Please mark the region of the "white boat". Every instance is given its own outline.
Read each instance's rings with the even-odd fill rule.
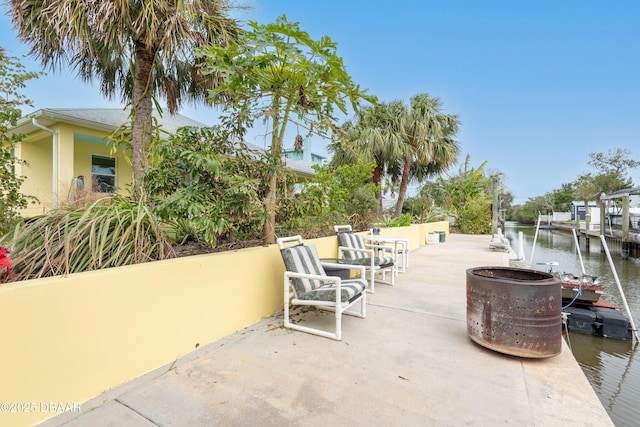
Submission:
[[[505,237],[501,234],[494,234],[490,242],[489,243],[489,248],[493,250],[501,250],[507,252],[509,251],[511,247],[510,245],[510,241]]]

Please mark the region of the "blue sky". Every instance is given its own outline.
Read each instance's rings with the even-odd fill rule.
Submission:
[[[400,2],[340,0],[309,1],[291,0],[255,0],[245,18],[267,24],[283,13],[316,38],[326,35],[338,43],[338,51],[354,80],[382,101],[403,100],[408,103],[410,96],[425,92],[442,99],[445,112],[458,115],[462,124],[457,139],[461,147],[461,162],[468,154],[473,168],[487,160],[486,170],[504,173],[505,185],[519,203],[559,188],[584,173],[595,172],[588,164],[590,154],[620,147],[630,150],[634,159],[640,158],[640,1],[547,0],[535,1],[409,0]],[[35,108],[120,106],[103,98],[98,89],[75,79],[73,72],[59,73],[48,71],[48,75],[30,83],[25,93],[34,101]],[[26,55],[28,48],[17,41],[7,16],[0,16],[0,44],[14,56]],[[208,108],[186,106],[180,113],[209,124],[216,122],[217,112]],[[22,61],[30,70],[39,70],[38,64],[26,59]],[[323,140],[313,140],[315,150],[324,153]],[[640,185],[640,169],[630,173],[636,185]],[[257,130],[249,141],[263,146]]]

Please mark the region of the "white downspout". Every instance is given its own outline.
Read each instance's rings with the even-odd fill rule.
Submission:
[[[58,201],[58,138],[56,132],[38,123],[36,118],[32,118],[33,125],[43,130],[52,134],[52,155],[53,159],[52,172],[52,178],[53,182],[52,189],[52,209],[57,209]]]

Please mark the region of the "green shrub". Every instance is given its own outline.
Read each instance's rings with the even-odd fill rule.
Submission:
[[[280,235],[300,234],[308,238],[325,236],[333,234],[333,226],[339,224],[350,224],[354,230],[362,230],[370,228],[376,219],[377,202],[375,198],[375,185],[367,183],[373,170],[373,164],[365,164],[361,163],[354,165],[343,165],[335,168],[329,165],[315,166],[316,176],[312,182],[307,182],[303,187],[299,195],[291,195],[278,212],[278,231]]]
[[[461,210],[458,216],[457,224],[461,232],[467,234],[487,234],[491,232],[491,216],[490,203],[482,198],[474,198],[476,199],[469,200]]]
[[[15,126],[22,115],[21,106],[31,106],[31,102],[21,92],[26,85],[27,81],[38,77],[42,73],[28,72],[20,62],[18,58],[7,55],[5,49],[0,46],[0,235],[9,231],[22,220],[19,211],[24,208],[31,202],[35,202],[37,198],[22,194],[21,187],[25,177],[16,175],[15,171],[17,165],[27,166],[26,162],[17,158],[14,153],[15,144],[22,139],[23,135],[10,134],[9,129]]]
[[[173,226],[177,241],[196,240],[214,247],[223,236],[228,240],[242,240],[259,238],[262,233],[261,227],[266,218],[262,200],[266,192],[268,172],[274,167],[265,155],[248,149],[242,144],[233,142],[228,132],[216,126],[209,128],[184,127],[180,129],[167,140],[155,142],[153,152],[153,164],[143,175],[147,196],[154,213],[161,220]]]
[[[408,226],[412,224],[412,215],[410,214],[404,214],[397,218],[394,218],[386,217],[384,223],[386,227],[399,227]]]
[[[424,196],[409,197],[403,204],[403,214],[410,214],[416,223],[424,223],[447,220],[449,213],[444,209],[435,205],[434,199]]]

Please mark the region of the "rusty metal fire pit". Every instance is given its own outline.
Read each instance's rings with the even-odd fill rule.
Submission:
[[[548,273],[526,269],[503,267],[479,267],[466,270],[467,286],[467,329],[469,337],[477,343],[487,348],[510,355],[531,358],[545,358],[560,354],[562,345],[561,284],[560,279]]]

